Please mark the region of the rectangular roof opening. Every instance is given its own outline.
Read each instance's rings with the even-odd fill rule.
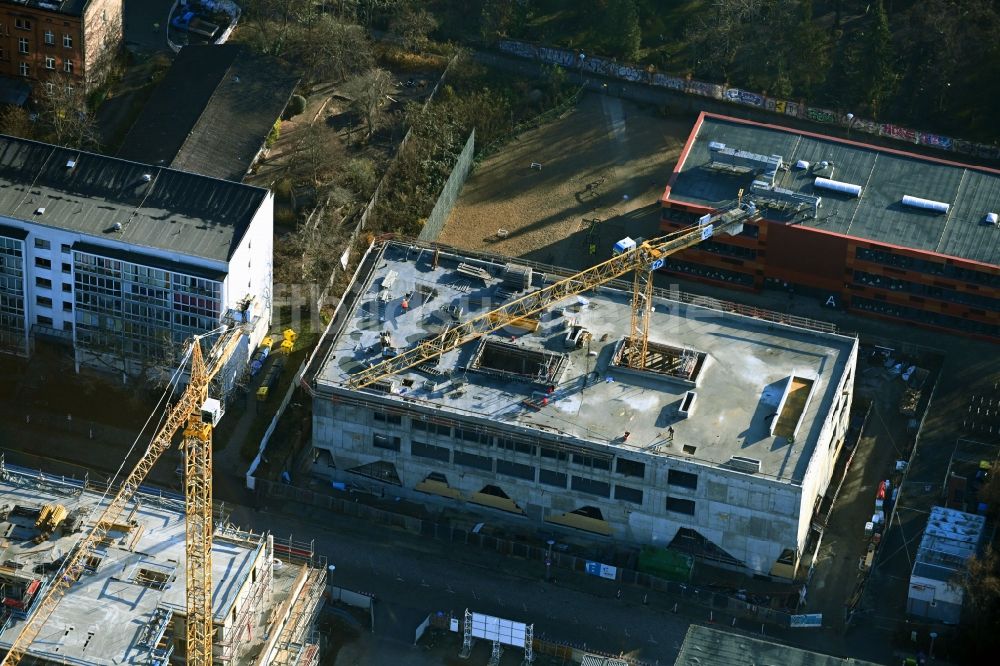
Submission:
[[[783,396],[779,405],[777,417],[772,421],[772,435],[778,437],[793,438],[797,430],[809,399],[814,380],[792,375],[789,379]]]
[[[640,369],[630,367],[631,337],[624,337],[619,344],[612,359],[612,365],[618,368],[657,376],[690,386],[696,386],[708,356],[704,352],[651,341],[648,342],[644,367]]]
[[[494,339],[483,338],[469,366],[470,369],[503,378],[522,380],[544,385],[557,384],[566,363],[566,356],[562,354],[524,347]]]

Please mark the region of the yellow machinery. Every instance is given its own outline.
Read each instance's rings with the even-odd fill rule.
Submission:
[[[190,356],[190,381],[177,402],[168,411],[164,423],[89,532],[77,545],[42,597],[36,601],[34,609],[1,663],[6,666],[19,663],[60,601],[85,570],[85,565],[119,520],[126,506],[145,479],[151,469],[184,425],[183,440],[185,468],[186,522],[186,635],[187,665],[211,666],[213,637],[211,558],[213,527],[212,492],[212,428],[221,412],[209,410],[203,414],[210,382],[226,363],[236,348],[242,332],[239,327],[231,327],[221,336],[209,353],[207,363],[202,354],[199,336],[192,342]]]
[[[645,365],[648,337],[648,325],[652,303],[652,273],[663,265],[663,259],[674,253],[692,247],[720,232],[739,233],[744,223],[759,220],[757,208],[751,201],[744,202],[741,191],[738,201],[724,211],[701,220],[698,225],[639,244],[615,254],[611,259],[505,304],[500,307],[457,324],[403,352],[352,375],[348,383],[353,389],[363,388],[411,367],[417,366],[466,343],[509,325],[517,326],[539,312],[570,296],[591,290],[634,270],[631,329],[626,356],[630,366],[641,368]]]

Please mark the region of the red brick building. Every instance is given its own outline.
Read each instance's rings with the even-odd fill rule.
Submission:
[[[80,86],[88,91],[104,81],[107,61],[115,57],[122,43],[122,0],[0,0],[0,75],[56,84],[65,80],[66,85]]]
[[[661,230],[672,231],[695,223],[700,216],[733,201],[741,189],[763,208],[764,218],[759,225],[748,225],[741,235],[716,238],[668,260],[665,272],[753,292],[768,287],[795,290],[852,311],[1000,341],[1000,172],[792,129],[703,113],[698,118],[662,197]]]

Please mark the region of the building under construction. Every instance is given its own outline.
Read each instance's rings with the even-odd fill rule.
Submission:
[[[631,293],[614,283],[570,296],[534,316],[512,319],[505,327],[358,389],[352,380],[357,374],[483,314],[565,277],[552,267],[518,266],[501,257],[393,241],[372,247],[341,307],[325,359],[314,380],[313,471],[341,482],[382,488],[395,495],[431,503],[529,519],[540,526],[645,544],[672,545],[731,567],[794,579],[809,536],[813,513],[827,489],[848,426],[858,340],[838,334],[672,300],[668,294],[655,295],[642,370],[629,361],[640,347],[630,342]]]
[[[63,597],[26,654],[33,664],[168,664],[185,662],[185,518],[183,497],[140,492],[135,495],[125,516],[85,564],[86,571]],[[314,624],[325,594],[326,563],[314,554],[309,544],[281,543],[266,534],[249,533],[228,525],[216,529],[212,548],[213,606],[215,633],[213,660],[215,664],[312,666],[319,662],[319,645]],[[69,554],[92,525],[106,497],[85,483],[3,466],[0,470],[0,594],[2,598],[0,650],[9,647]]]

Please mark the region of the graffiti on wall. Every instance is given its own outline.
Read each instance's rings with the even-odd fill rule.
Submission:
[[[781,114],[808,119],[814,122],[850,126],[851,131],[889,137],[898,140],[965,154],[994,159],[1000,158],[1000,147],[975,143],[856,117],[850,120],[834,111],[789,101],[769,98],[757,93],[736,88],[725,88],[718,84],[675,77],[607,59],[588,55],[580,51],[541,46],[515,40],[505,39],[499,41],[499,50],[513,55],[624,81],[646,83],[652,86],[769,110]]]

